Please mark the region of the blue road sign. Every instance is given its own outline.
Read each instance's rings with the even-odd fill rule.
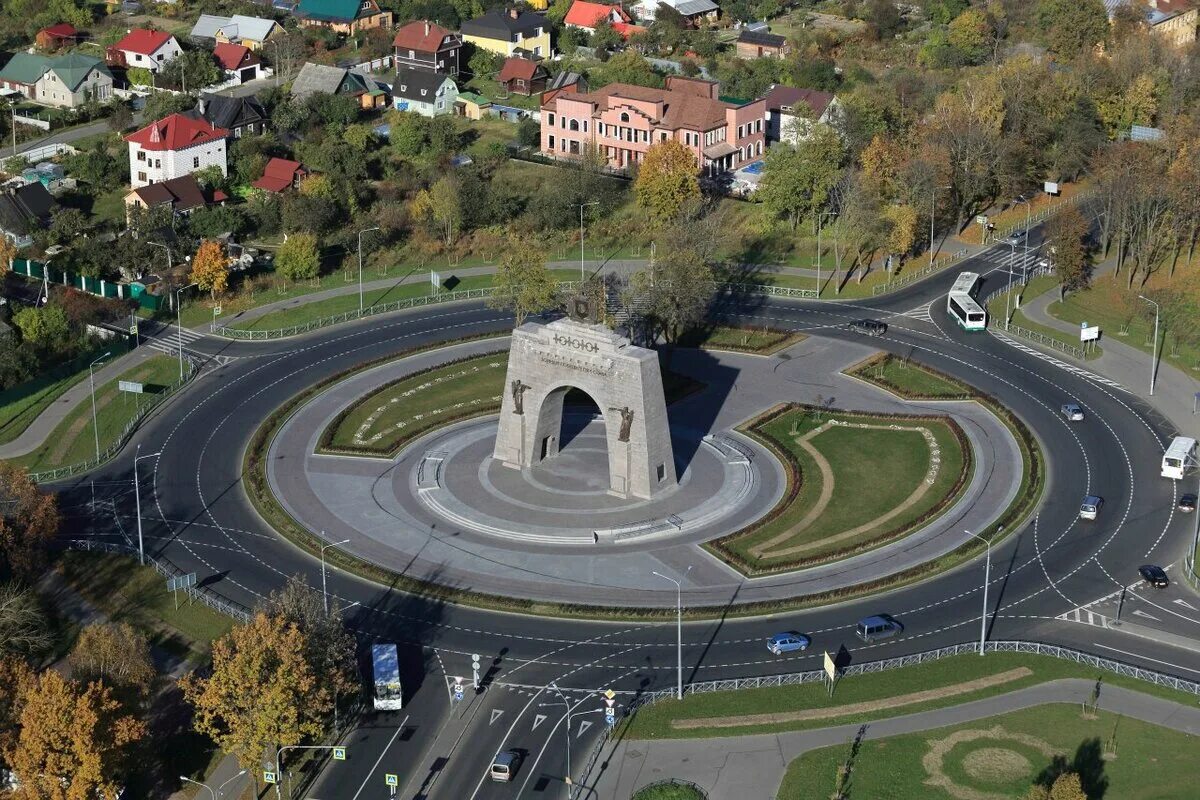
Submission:
[[[340,761],[346,761],[346,748],[342,747],[333,747],[333,760]]]
[[[461,684],[456,684],[454,687],[453,695],[455,702],[464,700],[464,692],[463,688]]]
[[[269,770],[264,770],[264,783],[271,784],[277,784],[277,776],[276,772]]]
[[[385,784],[390,787],[394,787],[398,786],[398,775],[394,774],[385,774]]]
[[[611,708],[605,709],[605,718],[606,724],[610,726],[610,727],[615,725],[615,710]]]

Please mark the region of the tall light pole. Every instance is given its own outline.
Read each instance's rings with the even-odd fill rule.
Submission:
[[[683,681],[682,674],[683,670],[682,659],[682,636],[681,613],[681,581],[665,575],[656,571],[652,571],[652,574],[669,581],[675,584],[677,589],[677,699],[682,699],[683,691]],[[685,572],[685,576],[692,568],[690,565]]]
[[[178,349],[179,371],[179,377],[182,382],[184,376],[183,363],[183,345],[181,319],[181,304],[180,293],[190,288],[197,286],[199,284],[194,282],[185,286],[175,290],[175,303],[177,315],[177,337]]]
[[[359,294],[359,305],[360,317],[364,310],[363,282],[362,279],[362,237],[364,233],[381,230],[379,227],[372,227],[358,231],[358,272]]]
[[[988,595],[988,588],[990,581],[990,567],[991,541],[969,531],[964,531],[969,535],[985,543],[987,549],[986,554],[985,577],[983,585],[983,608],[981,616],[981,630],[979,646],[979,656],[985,655],[985,645],[987,625]]]
[[[819,212],[818,216],[817,231],[817,247],[816,260],[817,282],[817,296],[819,300],[821,290],[821,235],[823,228],[823,219],[827,216],[836,216],[836,212]]]
[[[161,451],[152,454],[148,454],[144,456],[140,455],[140,443],[135,451],[134,468],[134,481],[137,524],[139,559],[140,563],[144,566],[144,554],[142,524],[142,517],[140,505],[140,485],[138,473],[137,464],[140,459],[157,457],[161,455]]]
[[[217,800],[217,794],[213,789],[206,784],[189,778],[180,774],[179,779],[185,782],[194,784],[202,787],[208,791],[213,800]]]
[[[231,778],[222,783],[215,792],[206,784],[183,776],[179,776],[180,780],[202,786],[209,791],[214,800],[219,800],[222,796],[224,787],[246,774],[247,771],[243,769]]]
[[[93,428],[95,440],[95,451],[97,463],[100,457],[97,415],[94,386],[93,367],[98,363],[111,355],[111,352],[105,352],[89,364],[89,385],[90,389],[93,421]]]
[[[585,202],[573,204],[579,206],[580,214],[580,245],[581,247],[580,254],[581,283],[585,278],[584,253],[584,211],[586,207],[600,205],[600,201]]]
[[[1150,396],[1154,395],[1158,357],[1159,325],[1159,303],[1139,294],[1139,298],[1154,306],[1155,310],[1155,320],[1150,383]]]
[[[931,190],[931,205],[930,238],[929,249],[930,257],[929,266],[931,270],[934,264],[935,234],[934,226],[936,215],[936,191],[940,189],[951,189],[952,185],[942,186],[934,185]]]
[[[571,753],[570,749],[571,727],[571,707],[569,702],[559,688],[555,683],[551,683],[546,687],[555,691],[564,704],[566,711],[566,777],[565,782],[567,786],[568,794],[568,800],[572,800],[573,796],[573,785],[571,777]]]
[[[1012,292],[1013,272],[1013,268],[1015,264],[1015,240],[1010,242],[1011,252],[1008,272],[1009,276],[1008,288],[1006,292],[1006,303],[1005,330],[1008,330],[1010,325],[1011,312],[1010,308]]]
[[[326,580],[326,571],[325,550],[330,547],[334,547],[346,544],[351,540],[346,539],[339,542],[328,543],[320,547],[321,566],[322,574],[322,588],[325,614],[328,618],[329,612],[328,598]]]

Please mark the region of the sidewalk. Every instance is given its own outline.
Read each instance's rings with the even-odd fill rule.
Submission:
[[[1151,355],[1121,341],[1117,336],[1105,334],[1100,342],[1102,353],[1099,357],[1086,363],[1086,368],[1114,381],[1145,401],[1164,416],[1177,431],[1194,437],[1200,429],[1200,416],[1192,414],[1195,394],[1200,391],[1200,376],[1192,375],[1164,361],[1160,349],[1154,396],[1149,397]],[[1021,310],[1030,320],[1078,336],[1079,327],[1051,316],[1047,309],[1057,298],[1057,291],[1053,290],[1022,304]],[[1100,271],[1107,271],[1112,265],[1106,265]],[[1079,398],[1086,404],[1087,398]]]
[[[0,446],[0,459],[11,459],[27,454],[38,448],[62,421],[81,403],[90,401],[90,385],[86,373],[83,378],[65,392],[49,406],[13,441]],[[100,368],[93,370],[93,381],[97,388],[159,353],[148,347],[140,347],[127,354],[107,360]]]
[[[863,726],[853,724],[779,734],[655,741],[625,741],[616,743],[599,764],[603,771],[588,778],[595,781],[592,796],[596,800],[625,800],[644,785],[672,777],[690,781],[706,790],[711,798],[775,798],[788,763],[807,751],[849,742]],[[1079,679],[1066,679],[1040,684],[1005,694],[946,708],[896,717],[866,724],[865,739],[875,739],[955,725],[1049,703],[1079,703],[1091,700],[1097,682]],[[1193,735],[1200,734],[1200,709],[1114,686],[1102,687],[1098,708]]]

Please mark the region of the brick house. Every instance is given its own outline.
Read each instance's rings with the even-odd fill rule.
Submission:
[[[177,178],[211,166],[219,167],[223,175],[227,174],[226,137],[230,134],[226,129],[213,127],[205,119],[198,119],[177,113],[155,122],[125,137],[129,150],[131,186],[136,188]]]
[[[782,58],[790,54],[790,45],[785,37],[777,35],[764,31],[753,31],[744,29],[739,33],[736,43],[736,54],[739,59],[753,59],[765,57],[774,58]]]
[[[611,84],[588,94],[563,90],[541,106],[541,152],[558,158],[578,156],[588,144],[600,147],[611,167],[623,169],[642,162],[650,145],[669,140],[679,141],[695,155],[698,168],[710,175],[732,170],[761,156],[765,145],[766,104],[762,98],[739,104],[720,100],[717,82],[669,75],[663,90],[627,84]]]
[[[459,72],[459,56],[463,43],[462,37],[458,34],[428,21],[413,21],[398,29],[393,41],[395,64],[397,69],[404,67],[427,70],[446,74],[453,78],[457,77]]]

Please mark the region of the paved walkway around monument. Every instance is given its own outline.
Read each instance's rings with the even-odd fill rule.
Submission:
[[[274,439],[268,463],[270,484],[291,515],[313,531],[324,530],[331,541],[349,539],[351,553],[408,574],[483,591],[551,600],[608,604],[675,602],[653,582],[652,570],[681,572],[692,566],[683,590],[690,605],[726,604],[734,595],[741,602],[811,593],[873,579],[948,552],[961,544],[964,529],[982,530],[1015,496],[1020,484],[1022,458],[1006,426],[974,402],[906,402],[865,383],[840,374],[841,370],[875,352],[868,344],[813,337],[789,349],[783,359],[687,350],[675,351],[670,368],[708,382],[708,389],[670,407],[673,423],[701,431],[722,432],[783,401],[815,403],[820,396],[831,406],[878,413],[951,414],[964,429],[975,455],[975,472],[963,496],[935,522],[905,538],[846,560],[796,572],[747,579],[694,543],[663,541],[634,550],[598,553],[482,542],[444,522],[416,530],[405,530],[388,510],[396,489],[391,462],[312,455],[315,442],[327,421],[379,380],[383,370],[392,369],[403,375],[454,356],[503,348],[503,340],[469,343],[443,354],[425,353],[364,376],[361,387],[345,381],[313,399],[284,425]],[[329,479],[330,472],[358,477]]]
[[[738,797],[768,800],[775,797],[789,762],[806,752],[828,746],[847,745],[863,726],[851,724],[777,734],[649,741],[621,741],[607,744],[602,757],[584,784],[593,790],[585,795],[596,800],[626,800],[640,787],[669,777],[690,781],[707,791],[713,800]],[[894,717],[866,724],[865,739],[875,739],[951,726],[1050,703],[1080,703],[1092,701],[1096,681],[1064,678],[1000,695],[946,708]],[[1099,709],[1200,736],[1200,709],[1119,687],[1104,685],[1099,698]],[[811,776],[816,780],[833,780],[833,776]]]

